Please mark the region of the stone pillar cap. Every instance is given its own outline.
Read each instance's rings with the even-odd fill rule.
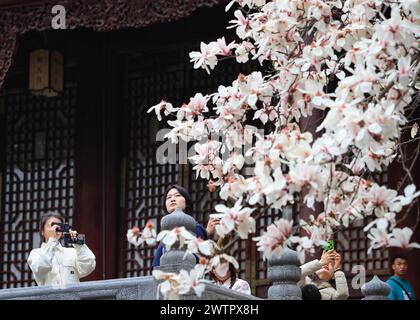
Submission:
[[[281,256],[274,255],[269,259],[268,260],[268,266],[275,266],[292,265],[298,266],[302,265],[298,257],[297,252],[288,248],[285,248],[282,253]]]
[[[189,231],[195,234],[195,230],[196,228],[197,222],[192,216],[187,214],[180,209],[181,208],[176,208],[174,212],[171,213],[164,216],[161,220],[161,229],[164,230],[171,230],[177,227],[184,227]]]
[[[361,290],[364,296],[388,296],[388,295],[390,291],[390,286],[385,282],[379,279],[377,275],[375,275],[372,280],[366,283],[362,286]]]

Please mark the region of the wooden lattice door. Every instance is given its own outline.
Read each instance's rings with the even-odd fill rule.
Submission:
[[[41,245],[38,230],[39,219],[42,214],[52,210],[57,210],[71,223],[73,218],[74,178],[74,132],[77,86],[73,84],[66,84],[64,93],[55,98],[37,97],[24,90],[4,91],[1,97],[1,114],[4,133],[2,149],[3,164],[2,173],[1,214],[0,253],[0,288],[27,286],[35,284],[30,270],[27,264],[27,260],[30,250]]]
[[[171,184],[180,183],[179,165],[175,164],[159,164],[156,159],[156,154],[158,147],[162,142],[156,141],[156,134],[161,125],[157,122],[155,114],[147,114],[148,108],[165,97],[174,101],[179,101],[179,97],[182,92],[182,70],[179,66],[180,51],[176,50],[166,50],[165,52],[147,51],[131,55],[126,60],[125,67],[124,83],[126,90],[124,109],[125,114],[124,121],[126,123],[123,143],[125,156],[122,161],[121,198],[122,224],[126,227],[123,231],[134,226],[144,227],[147,221],[151,220],[158,226],[162,215],[162,200],[164,192]],[[123,247],[123,264],[122,268],[124,276],[140,276],[149,275],[151,271],[154,247],[143,247],[136,249],[124,242]]]

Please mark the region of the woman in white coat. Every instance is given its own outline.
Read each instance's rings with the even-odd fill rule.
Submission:
[[[38,285],[58,285],[62,286],[67,284],[79,282],[79,279],[87,276],[94,271],[96,264],[95,254],[88,248],[86,244],[81,245],[73,244],[73,248],[67,248],[62,246],[59,241],[62,236],[57,223],[64,223],[64,218],[58,212],[50,212],[42,216],[40,223],[40,234],[43,241],[40,248],[33,249],[28,258],[28,263],[34,275],[35,280]],[[74,237],[78,234],[76,230],[70,230],[71,236]]]

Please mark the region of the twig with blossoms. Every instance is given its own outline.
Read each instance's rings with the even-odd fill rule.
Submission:
[[[137,247],[145,243],[147,245],[152,246],[156,244],[156,231],[154,223],[152,221],[148,221],[142,232],[138,227],[132,227],[134,228],[128,230],[126,235],[127,239],[127,241]]]

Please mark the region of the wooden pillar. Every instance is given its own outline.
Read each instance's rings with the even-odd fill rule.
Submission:
[[[116,221],[116,179],[117,173],[116,156],[116,131],[117,121],[115,117],[114,102],[114,92],[108,67],[107,44],[104,40],[105,34],[89,32],[80,32],[79,75],[79,102],[77,107],[76,124],[75,181],[75,203],[74,224],[80,233],[86,234],[87,245],[95,252],[97,265],[96,270],[85,280],[96,280],[117,277],[116,270],[116,239],[118,235]]]

